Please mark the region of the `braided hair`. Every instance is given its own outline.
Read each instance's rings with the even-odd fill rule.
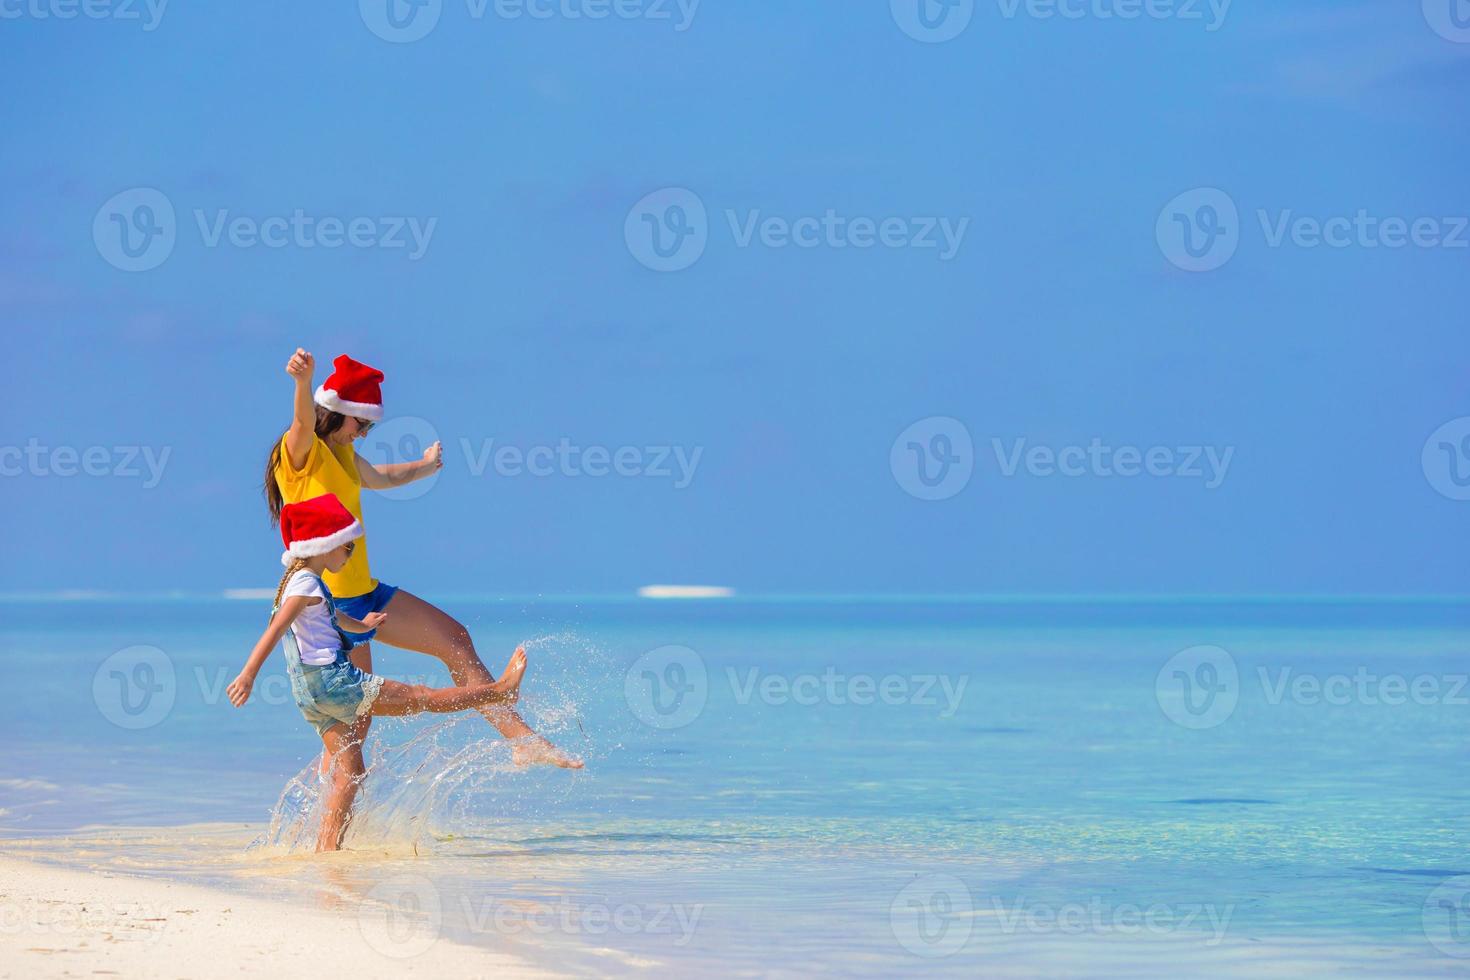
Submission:
[[[296,556],[287,568],[280,582],[275,598],[274,604],[276,608],[280,606],[284,592],[291,578],[300,570],[307,566],[307,559]]]

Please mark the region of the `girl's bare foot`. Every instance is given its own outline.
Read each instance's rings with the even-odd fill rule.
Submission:
[[[584,769],[583,761],[566,753],[538,734],[515,740],[513,747],[513,761],[516,766],[550,765],[568,769]]]
[[[509,703],[514,703],[518,698],[519,687],[523,679],[527,664],[527,658],[523,647],[518,647],[506,664],[501,676],[494,684],[500,691],[508,696]]]

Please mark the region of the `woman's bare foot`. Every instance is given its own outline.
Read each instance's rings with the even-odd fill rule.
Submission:
[[[523,647],[518,647],[506,664],[501,676],[493,685],[508,697],[507,703],[513,703],[518,699],[519,687],[523,679],[527,664],[527,658]]]
[[[549,765],[567,769],[584,769],[583,761],[566,753],[539,735],[531,735],[514,741],[513,746],[513,763],[518,766]]]

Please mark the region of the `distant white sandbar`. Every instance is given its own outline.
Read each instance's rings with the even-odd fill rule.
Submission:
[[[718,586],[690,585],[649,585],[638,588],[638,595],[643,598],[666,599],[684,599],[727,598],[734,595],[734,588]]]

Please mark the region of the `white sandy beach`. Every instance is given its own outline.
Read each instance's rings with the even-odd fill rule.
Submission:
[[[323,911],[153,878],[126,876],[104,871],[88,872],[0,857],[0,978],[106,976],[188,978],[238,977],[244,975],[301,976],[446,976],[512,978],[549,976],[513,956],[451,942],[422,922],[411,922],[365,903],[339,912]]]

